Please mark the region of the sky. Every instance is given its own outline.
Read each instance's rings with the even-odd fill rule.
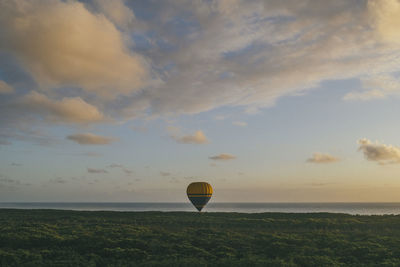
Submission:
[[[177,0],[155,1],[91,0],[83,1],[61,0],[0,0],[0,201],[24,201],[187,202],[186,187],[193,181],[208,181],[214,188],[214,202],[396,202],[400,201],[400,44],[400,0],[344,0],[330,1],[308,0],[250,0],[193,1]]]

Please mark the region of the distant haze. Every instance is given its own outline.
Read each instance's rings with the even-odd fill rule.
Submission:
[[[214,188],[213,202],[400,202],[400,77],[398,60],[400,53],[400,0],[279,1],[275,0],[255,1],[225,0],[205,1],[124,1],[0,0],[0,201],[69,201],[186,202],[186,186],[195,181],[208,181]]]

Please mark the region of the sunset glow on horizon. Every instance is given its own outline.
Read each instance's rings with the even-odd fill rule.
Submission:
[[[0,202],[30,201],[77,202],[186,202],[186,187],[193,182],[207,182],[212,185],[214,202],[400,202],[400,0],[281,1],[277,0],[166,1],[94,0],[75,1],[71,0],[0,0]]]

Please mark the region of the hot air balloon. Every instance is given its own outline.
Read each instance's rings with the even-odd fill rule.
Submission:
[[[188,197],[191,202],[196,208],[200,212],[206,204],[207,204],[211,197],[213,192],[213,190],[210,184],[206,182],[192,182],[187,188],[187,193]]]

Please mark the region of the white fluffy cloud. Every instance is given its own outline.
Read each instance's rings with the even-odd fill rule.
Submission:
[[[374,161],[382,165],[387,164],[400,163],[400,148],[395,146],[382,144],[378,143],[379,142],[374,143],[367,139],[363,138],[358,141],[359,147],[359,151],[363,152],[365,158],[370,161]]]
[[[104,145],[112,143],[114,140],[113,138],[102,136],[97,135],[90,133],[83,133],[81,134],[76,134],[67,136],[66,139],[67,139],[82,145]]]
[[[307,159],[307,162],[314,163],[324,164],[329,163],[333,163],[339,161],[340,159],[331,155],[327,154],[320,153],[316,152],[317,153],[313,153],[313,155],[311,158]]]

